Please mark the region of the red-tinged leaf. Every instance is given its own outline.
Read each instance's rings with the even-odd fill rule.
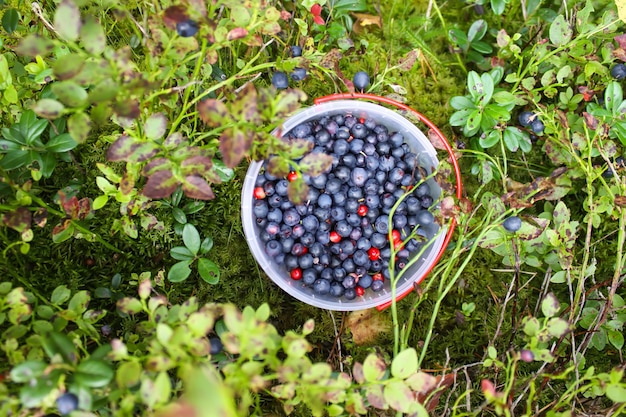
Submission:
[[[314,145],[311,141],[304,139],[294,139],[291,140],[287,149],[291,158],[296,159],[300,158],[313,149]]]
[[[84,197],[77,202],[77,207],[78,209],[76,214],[76,218],[80,220],[84,220],[91,212],[92,208],[91,207],[91,201],[88,197]]]
[[[237,166],[241,161],[251,146],[253,138],[251,134],[246,134],[238,129],[228,128],[223,133],[220,138],[220,151],[222,155],[222,158],[226,166],[233,168]]]
[[[128,170],[124,174],[120,181],[119,186],[121,192],[125,195],[127,195],[131,193],[134,188],[135,184],[135,179],[133,175],[129,174]]]
[[[309,187],[306,183],[302,177],[298,177],[293,181],[289,182],[288,189],[288,197],[291,202],[297,205],[305,203],[309,192]]]
[[[8,212],[3,215],[3,223],[7,226],[15,230],[20,233],[24,231],[29,230],[31,226],[32,218],[30,211],[25,207],[19,207],[13,211]]]
[[[196,13],[203,17],[207,17],[206,0],[188,0],[189,5],[193,10]]]
[[[33,221],[37,226],[42,228],[46,225],[47,221],[48,212],[47,209],[43,208],[38,208],[34,214],[33,217]]]
[[[307,174],[313,177],[318,176],[330,169],[332,165],[333,159],[331,155],[314,152],[307,155],[300,161],[299,166],[303,173]]]
[[[158,171],[165,170],[170,168],[171,164],[170,160],[166,158],[160,157],[161,158],[156,158],[147,163],[144,167],[141,174],[148,177],[154,174]]]
[[[279,155],[275,155],[270,157],[267,163],[266,169],[273,175],[278,177],[282,177],[287,176],[291,170],[290,161],[289,159]]]
[[[178,5],[174,6],[169,6],[164,12],[163,17],[163,21],[166,26],[171,29],[175,29],[177,23],[179,23],[188,20],[189,18],[185,7]]]
[[[245,37],[248,35],[248,31],[246,28],[240,27],[239,28],[235,28],[229,31],[227,35],[227,40],[230,41],[240,39]]]
[[[202,175],[208,171],[212,168],[212,162],[211,158],[203,156],[194,156],[185,160],[181,164],[182,172],[186,175]]]
[[[133,149],[131,154],[127,157],[126,161],[131,162],[143,162],[148,160],[154,156],[160,151],[158,145],[152,142],[138,143]]]
[[[168,136],[167,136],[163,143],[164,146],[171,149],[175,148],[185,142],[184,138],[180,132],[175,132]]]
[[[282,28],[278,22],[268,22],[262,26],[260,30],[262,34],[267,35],[273,35],[277,34],[281,32]]]
[[[281,10],[280,13],[280,19],[282,20],[289,21],[292,17],[291,13],[285,10]]]
[[[490,380],[484,379],[482,380],[481,381],[481,389],[486,398],[489,399],[490,397],[494,397],[496,393],[495,388],[495,386]]]
[[[221,101],[216,99],[206,99],[198,103],[197,108],[201,120],[210,127],[217,127],[223,125],[231,119],[229,111],[225,104]]]
[[[388,409],[388,405],[385,399],[382,385],[370,385],[365,389],[367,399],[372,406],[379,409],[384,409],[384,410]]]
[[[73,219],[77,218],[78,208],[78,198],[75,196],[70,197],[72,198],[67,199],[66,194],[62,191],[58,191],[59,199],[60,204],[67,216]]]
[[[74,229],[72,225],[72,221],[69,219],[65,219],[63,222],[57,225],[53,228],[52,235],[54,243],[59,243],[64,241],[68,239],[73,235]]]
[[[583,116],[585,123],[589,129],[594,130],[596,130],[598,126],[599,122],[599,120],[589,113],[587,112],[583,112]]]
[[[414,49],[410,51],[402,58],[401,58],[398,64],[398,68],[404,71],[408,71],[412,69],[417,59],[418,55],[418,49]]]
[[[274,110],[277,117],[285,117],[291,114],[296,110],[300,108],[300,103],[305,101],[307,99],[307,95],[303,91],[296,89],[289,89],[289,90],[281,92],[278,98],[274,104]]]
[[[140,106],[136,99],[121,99],[115,103],[114,108],[115,113],[119,116],[124,117],[130,119],[134,119],[138,118],[141,114]]]
[[[111,145],[107,151],[107,159],[110,161],[127,161],[130,156],[134,151],[140,144],[137,140],[131,137],[126,135],[122,135],[114,142]]]
[[[329,69],[334,68],[336,64],[338,64],[341,59],[342,59],[343,55],[339,49],[335,48],[333,49],[332,49],[321,59],[320,64],[322,66]]]
[[[167,120],[166,116],[162,113],[156,113],[151,115],[146,121],[144,125],[144,132],[147,138],[152,140],[156,140],[161,138],[165,135],[167,128]]]
[[[242,115],[240,116],[248,122],[257,124],[261,122],[260,114],[257,105],[258,96],[257,91],[253,83],[249,83],[239,94],[236,101],[232,105],[232,114]]]
[[[614,39],[618,44],[620,48],[625,49],[626,49],[626,34],[622,34],[614,37]]]
[[[445,391],[444,387],[445,388],[449,388],[455,381],[456,374],[452,373],[448,373],[444,377],[440,376],[435,377],[435,381],[429,390],[425,392],[420,392],[417,397],[418,403],[424,404],[427,398],[430,398],[425,405],[426,408],[429,413],[433,413],[439,404],[439,400],[442,395]],[[436,392],[432,392],[436,390]]]
[[[325,25],[325,21],[324,20],[321,16],[317,15],[313,17],[313,19],[314,23],[318,25]]]
[[[202,200],[211,200],[215,198],[215,195],[209,184],[201,177],[196,175],[191,175],[186,177],[182,185],[183,190],[186,196],[190,198]]]
[[[210,183],[216,184],[220,184],[225,180],[220,175],[218,167],[212,165],[211,169],[208,170],[202,173],[202,177],[203,177]]]
[[[363,365],[359,362],[355,362],[354,367],[353,365],[353,370],[352,374],[355,380],[358,384],[362,384],[365,382],[365,378],[363,369]]]
[[[176,189],[179,183],[170,170],[161,170],[150,176],[143,189],[143,195],[153,199],[159,199],[169,197]]]

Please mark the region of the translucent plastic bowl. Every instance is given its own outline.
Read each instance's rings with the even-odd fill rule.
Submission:
[[[351,300],[324,295],[315,294],[313,290],[301,282],[291,279],[289,273],[283,265],[277,263],[265,253],[263,244],[259,237],[260,229],[256,226],[253,211],[253,193],[256,179],[263,165],[262,161],[250,164],[244,183],[242,194],[242,219],[244,232],[249,246],[255,259],[269,277],[286,292],[300,301],[323,309],[343,311],[361,310],[388,304],[392,297],[389,279],[385,281],[385,287],[377,293],[368,288],[364,295]],[[428,172],[439,165],[435,149],[422,131],[397,112],[377,104],[355,100],[338,100],[315,105],[297,113],[288,119],[282,126],[282,132],[287,133],[301,123],[318,119],[324,116],[340,114],[351,114],[357,117],[371,118],[384,125],[392,132],[401,132],[411,150],[418,155],[421,166]],[[435,237],[419,260],[406,270],[396,288],[397,297],[410,292],[415,282],[420,282],[430,271],[440,256],[446,236],[446,232],[439,233],[439,226],[435,223],[426,228],[429,238]],[[439,185],[432,178],[428,180],[434,202],[439,199],[441,192]]]

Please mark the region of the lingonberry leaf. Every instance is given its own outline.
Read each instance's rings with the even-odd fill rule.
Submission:
[[[151,175],[145,185],[143,191],[143,195],[150,198],[155,199],[165,198],[170,196],[178,186],[179,182],[169,170],[160,170]]]
[[[198,261],[198,271],[202,279],[206,282],[210,284],[216,284],[219,282],[220,274],[220,270],[217,264],[210,260],[206,258],[200,258]]]
[[[316,152],[307,154],[300,162],[299,166],[303,173],[312,176],[316,176],[320,175],[328,170],[332,166],[333,159],[331,155]]]
[[[16,30],[19,23],[19,12],[15,8],[11,8],[6,10],[2,18],[2,25],[8,34],[12,33]]]
[[[230,119],[230,114],[228,109],[222,101],[215,99],[206,99],[198,103],[197,108],[201,120],[210,127],[217,127],[222,125]]]
[[[253,138],[253,132],[247,132],[234,128],[227,128],[220,137],[220,151],[224,162],[228,167],[233,168],[237,166],[246,154],[252,144]]]
[[[201,177],[197,175],[190,175],[185,177],[184,181],[182,184],[182,188],[184,192],[187,197],[202,200],[211,200],[215,198],[215,195],[209,184]]]

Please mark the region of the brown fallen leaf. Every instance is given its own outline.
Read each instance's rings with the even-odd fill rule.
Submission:
[[[379,15],[374,15],[363,13],[352,13],[352,15],[355,19],[352,30],[355,34],[359,34],[366,30],[377,29],[375,27],[382,28],[382,17]]]
[[[391,324],[384,314],[375,309],[369,309],[367,310],[353,311],[348,317],[348,327],[350,328],[354,342],[358,345],[361,345],[373,342],[380,333],[386,332],[391,329]]]

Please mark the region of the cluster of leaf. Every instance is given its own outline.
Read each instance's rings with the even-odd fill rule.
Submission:
[[[335,371],[326,363],[313,363],[306,354],[313,349],[304,337],[314,331],[313,320],[306,321],[301,333],[290,331],[281,336],[269,322],[270,308],[265,304],[256,309],[247,306],[242,312],[232,305],[207,303],[202,306],[194,296],[181,304],[172,305],[153,286],[149,272],[138,277],[138,298],[122,297],[117,300],[118,316],[132,319],[135,326],[119,337],[104,343],[95,325],[101,325],[100,331],[107,336],[111,331],[108,325],[102,323],[107,311],[89,309],[90,295],[84,290],[73,295],[65,286],[56,287],[49,300],[37,302],[33,295],[7,283],[0,284],[0,327],[3,337],[2,351],[6,358],[4,368],[11,378],[0,382],[0,409],[4,415],[55,412],[55,399],[65,392],[75,393],[79,400],[78,409],[86,416],[95,416],[100,410],[109,409],[119,416],[140,411],[140,415],[174,416],[187,406],[197,410],[209,409],[228,416],[247,415],[254,410],[260,414],[259,395],[269,395],[281,401],[287,414],[304,405],[315,415],[366,414],[369,409],[394,410],[417,416],[428,415],[422,403],[437,390],[437,378],[418,370],[416,352],[413,348],[402,351],[389,365],[376,354],[370,354],[363,363],[354,363],[351,374]],[[223,351],[212,350],[212,339],[221,339]]]
[[[227,166],[234,167],[249,153],[254,160],[268,160],[267,169],[276,177],[284,177],[293,170],[300,174],[297,179],[290,182],[288,190],[289,198],[296,203],[304,202],[308,193],[308,187],[304,180],[304,175],[317,176],[330,168],[332,157],[321,153],[312,153],[313,143],[305,139],[290,139],[278,136],[282,133],[279,128],[276,134],[258,126],[272,126],[272,121],[286,117],[299,107],[299,103],[307,97],[299,90],[290,90],[278,93],[274,88],[264,89],[257,91],[251,83],[234,99],[226,101],[215,99],[208,99],[199,103],[198,110],[203,121],[211,128],[225,127],[220,137],[220,151],[223,159]]]
[[[623,129],[620,108],[623,101],[620,84],[610,81],[609,67],[624,58],[621,35],[615,36],[618,26],[614,7],[596,8],[588,2],[575,12],[576,19],[568,20],[561,14],[543,12],[535,2],[528,2],[524,17],[531,27],[510,36],[503,28],[496,35],[497,54],[491,57],[491,63],[497,67],[487,73],[480,74],[470,71],[468,75],[468,95],[452,98],[450,104],[456,111],[450,119],[451,125],[462,127],[463,134],[470,139],[474,150],[486,150],[500,143],[502,151],[530,153],[532,146],[531,139],[544,139],[544,150],[557,166],[565,162],[553,142],[571,140],[571,135],[583,135],[586,127],[603,138],[620,138]],[[518,125],[517,116],[523,110],[533,112],[545,125],[545,132],[536,132]],[[486,164],[474,166],[473,172],[485,174]],[[474,38],[480,35],[478,20],[473,26]],[[493,176],[483,174],[483,182],[488,182]],[[611,41],[612,37],[618,42],[618,48]],[[586,110],[580,105],[587,101]],[[536,42],[542,36],[544,41]]]

